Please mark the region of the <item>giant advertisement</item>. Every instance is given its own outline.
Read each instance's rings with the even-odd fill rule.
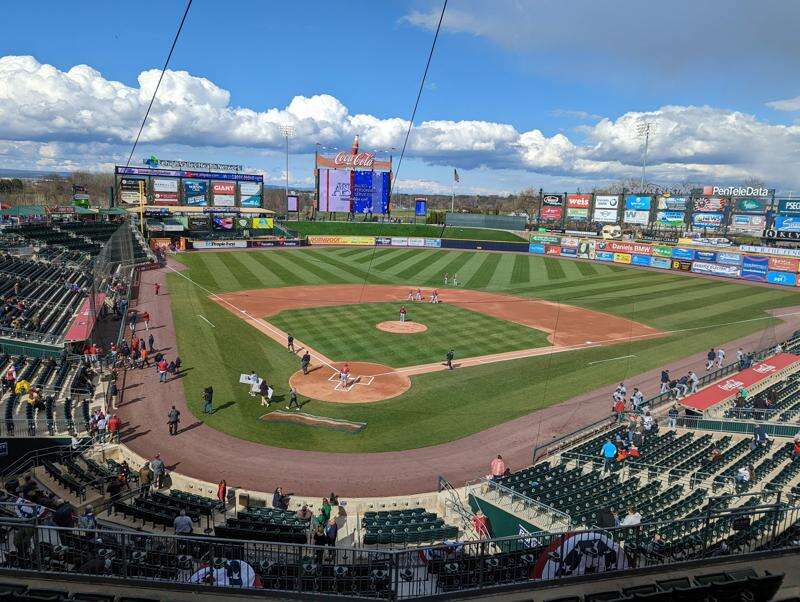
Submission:
[[[596,209],[612,209],[617,210],[619,207],[619,197],[615,195],[597,195],[595,198],[595,203],[594,205]]]
[[[766,282],[768,269],[768,258],[766,257],[744,255],[742,263],[741,278],[754,281]]]
[[[776,256],[774,257],[770,257],[768,261],[768,266],[770,270],[775,271],[792,272],[797,273],[800,269],[800,259],[789,257]]]
[[[152,181],[153,196],[154,204],[159,205],[178,205],[178,180],[174,178],[153,178]]]
[[[775,217],[774,229],[781,231],[800,232],[800,216],[793,216],[779,215]]]
[[[741,213],[765,213],[769,204],[769,200],[761,198],[736,198],[734,205],[735,211]]]
[[[346,170],[324,169],[319,169],[319,211],[326,212],[350,212],[351,208],[351,171]]]
[[[681,211],[666,210],[657,212],[656,221],[661,224],[673,227],[680,227],[684,225],[684,213]]]
[[[235,206],[235,194],[236,186],[235,182],[212,182],[213,204],[218,207],[231,207]]]
[[[146,202],[147,188],[147,181],[143,178],[121,178],[120,183],[120,199],[127,204],[140,204]]]
[[[800,215],[800,200],[790,200],[784,199],[778,201],[778,213],[782,214],[795,215]]]
[[[563,212],[562,214],[563,208],[559,206],[542,206],[540,213],[540,221],[560,221],[562,218]]]
[[[359,171],[353,171],[353,187],[352,192],[353,212],[364,214],[386,214],[388,210],[389,198],[389,172]]]
[[[787,286],[797,286],[798,279],[796,273],[773,271],[769,271],[767,274],[767,282]]]
[[[721,265],[716,263],[699,261],[692,262],[691,271],[695,273],[706,274],[734,278],[739,278],[741,271],[738,266],[728,265]]]
[[[243,207],[261,207],[262,205],[261,185],[259,183],[243,182],[239,182],[240,204]]]
[[[724,213],[712,212],[706,212],[702,213],[694,213],[692,216],[692,224],[694,227],[717,228],[722,225],[724,217]]]
[[[733,214],[731,218],[731,229],[735,231],[750,232],[758,232],[763,230],[766,224],[766,217],[763,215],[751,214],[753,215],[741,214]]]
[[[677,211],[686,211],[688,204],[688,197],[671,197],[660,196],[658,200],[657,208],[660,210]]]
[[[624,213],[624,222],[630,224],[647,224],[649,220],[649,211],[641,210],[630,210],[626,209]]]
[[[644,211],[649,212],[651,205],[651,197],[649,196],[628,195],[625,200],[625,209],[635,211]]]
[[[696,212],[720,212],[724,210],[727,204],[728,199],[717,197],[702,197],[694,199],[693,210]]]
[[[200,180],[183,180],[184,192],[184,201],[186,205],[193,206],[205,206],[207,203],[207,199],[206,195],[207,191],[207,182]]]
[[[591,202],[591,194],[569,194],[567,197],[567,217],[575,221],[584,221],[588,219],[589,209]]]
[[[618,209],[611,209],[595,208],[594,211],[593,220],[597,222],[606,223],[616,223],[618,220]]]

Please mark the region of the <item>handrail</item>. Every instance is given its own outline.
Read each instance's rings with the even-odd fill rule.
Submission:
[[[456,513],[461,518],[462,524],[464,530],[472,530],[472,520],[475,516],[471,509],[464,505],[459,495],[448,480],[440,474],[437,479],[439,492],[446,491],[448,494],[448,500]]]
[[[566,513],[516,491],[488,477],[483,477],[476,482],[488,486],[489,489],[496,489],[501,493],[510,496],[513,503],[516,499],[534,508],[541,513],[550,516],[550,527],[559,523],[563,523],[563,529],[566,530],[571,526],[572,517]]]
[[[51,446],[31,451],[25,454],[16,461],[2,470],[1,476],[4,477],[21,473],[33,466],[40,465],[42,459],[67,453],[81,453],[91,447],[92,443],[91,438],[85,438],[75,447],[63,445],[59,446]]]

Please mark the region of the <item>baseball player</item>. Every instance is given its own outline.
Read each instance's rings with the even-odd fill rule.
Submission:
[[[294,338],[290,333],[287,337],[287,348],[290,352],[295,353],[294,340]]]
[[[404,323],[406,318],[406,309],[404,305],[402,305],[399,311],[399,315],[401,323]]]
[[[448,369],[453,370],[453,367],[452,362],[454,358],[454,351],[455,350],[451,349],[447,352],[446,357],[446,364],[448,368]]]
[[[346,386],[348,386],[350,369],[349,364],[345,363],[343,367],[341,368],[340,373],[340,381]]]
[[[305,376],[308,374],[311,358],[310,353],[306,350],[301,358],[301,368]]]
[[[725,352],[722,348],[718,348],[717,350],[716,357],[716,366],[720,369],[723,365],[724,360],[725,356]]]
[[[449,276],[447,272],[445,272],[444,275],[444,285],[446,286],[448,283],[448,278]]]
[[[407,297],[407,301],[413,302],[414,298],[414,294],[413,290],[409,290]]]
[[[421,302],[423,299],[421,289],[418,288],[415,294],[415,301]]]
[[[706,369],[706,371],[710,371],[713,366],[715,358],[716,358],[716,352],[713,347],[712,347],[707,354]]]
[[[453,274],[452,281],[452,285],[457,287],[459,284],[457,278],[457,274]]]

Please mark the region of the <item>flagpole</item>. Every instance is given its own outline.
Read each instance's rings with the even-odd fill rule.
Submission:
[[[451,213],[455,212],[454,211],[454,199],[455,179],[455,175],[453,178],[451,190]]]

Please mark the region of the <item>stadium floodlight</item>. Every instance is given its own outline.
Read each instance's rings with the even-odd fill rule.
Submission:
[[[286,124],[281,127],[281,132],[285,139],[286,159],[285,182],[285,199],[288,204],[289,167],[289,139],[295,135],[295,128],[290,125]]]
[[[644,191],[645,185],[646,168],[649,139],[650,134],[654,132],[655,128],[652,122],[643,121],[636,124],[636,130],[637,136],[644,139],[642,161],[641,190]]]

